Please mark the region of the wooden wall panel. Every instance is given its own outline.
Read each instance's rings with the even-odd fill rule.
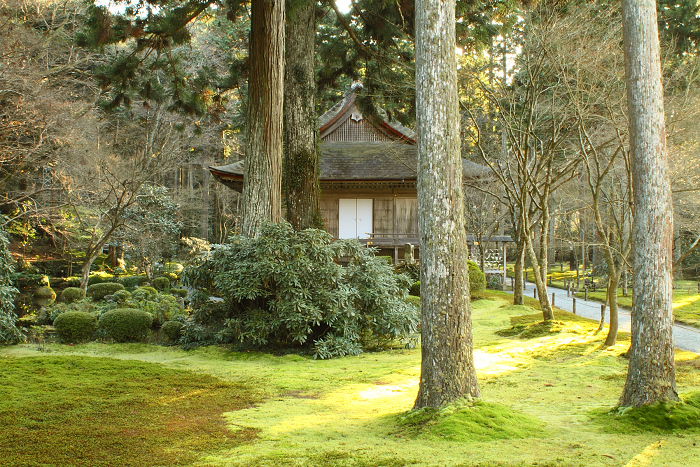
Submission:
[[[417,234],[418,230],[417,217],[417,199],[413,198],[395,198],[395,232],[403,234],[408,233],[413,234]]]
[[[322,198],[320,202],[320,206],[324,219],[326,229],[334,238],[338,238],[339,232],[339,202],[337,198]]]
[[[394,225],[394,198],[374,198],[374,233],[393,233]]]

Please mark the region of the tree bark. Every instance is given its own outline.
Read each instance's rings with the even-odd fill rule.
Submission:
[[[473,360],[467,261],[468,255],[464,225],[464,212],[455,54],[455,1],[419,0],[416,4],[416,88],[418,151],[418,201],[421,260],[422,353],[421,380],[415,408],[438,407],[457,399],[470,396],[477,397],[479,392]]]
[[[241,234],[255,238],[263,221],[279,222],[281,218],[281,190],[284,58],[284,31],[285,9],[284,0],[252,0],[251,5],[250,66],[248,85],[248,106],[244,172],[242,219]]]
[[[293,6],[293,10],[288,8],[288,20],[286,28],[285,55],[286,61],[284,99],[284,190],[286,201],[286,217],[295,230],[323,227],[323,220],[320,210],[319,155],[317,144],[317,124],[315,104],[315,77],[314,70],[316,29],[315,24],[315,1],[305,0]]]
[[[662,400],[678,400],[675,377],[672,301],[672,255],[673,215],[668,170],[656,11],[654,0],[623,0],[623,27],[625,50],[625,64],[633,179],[635,216],[633,226],[634,264],[632,322],[632,339],[628,374],[619,405],[636,407]]]

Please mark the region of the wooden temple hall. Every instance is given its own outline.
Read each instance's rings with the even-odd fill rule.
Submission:
[[[380,254],[392,256],[396,262],[404,260],[404,245],[418,246],[417,190],[417,150],[415,133],[402,125],[384,118],[370,120],[362,115],[356,103],[354,87],[343,99],[319,118],[320,146],[321,156],[320,167],[321,207],[327,230],[336,238],[356,238],[365,243],[379,248]],[[243,160],[232,164],[210,168],[214,178],[241,193],[243,184]],[[463,161],[463,175],[466,180],[488,175],[488,168],[468,161]],[[504,248],[495,250],[505,252],[504,237],[499,239]]]

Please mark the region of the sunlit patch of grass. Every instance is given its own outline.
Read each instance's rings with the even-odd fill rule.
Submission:
[[[233,434],[226,428],[221,413],[241,409],[256,401],[243,386],[222,381],[216,378],[168,369],[158,365],[109,359],[72,356],[49,356],[45,357],[9,358],[0,359],[0,427],[0,455],[3,465],[14,466],[58,465],[64,466],[159,465],[188,465],[209,450],[218,450],[254,440],[257,435],[253,429]]]

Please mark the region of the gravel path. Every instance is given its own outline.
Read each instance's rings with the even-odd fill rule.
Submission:
[[[680,349],[700,354],[700,330],[695,328],[679,324],[674,324],[674,334],[676,347]],[[599,321],[601,314],[601,302],[587,301],[580,298],[576,298],[576,314],[581,316]],[[547,287],[548,293],[551,300],[554,293],[554,306],[567,311],[573,312],[573,296],[567,296],[567,290],[551,287]],[[629,332],[631,327],[631,316],[629,310],[619,308],[618,312],[619,330]],[[534,284],[528,282],[526,285],[525,295],[532,297],[534,293]],[[605,316],[605,322],[609,324],[609,310],[606,309]]]

